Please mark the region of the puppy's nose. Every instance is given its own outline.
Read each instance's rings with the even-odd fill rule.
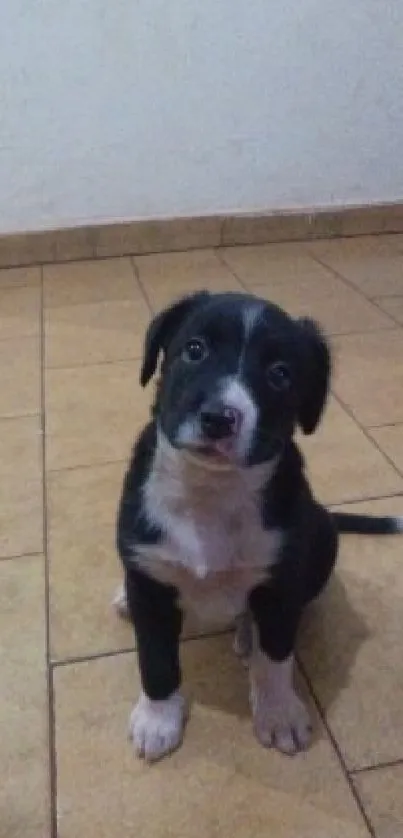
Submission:
[[[201,425],[204,436],[211,441],[218,441],[233,436],[239,428],[241,417],[240,412],[234,408],[228,407],[218,402],[206,405],[201,412]]]

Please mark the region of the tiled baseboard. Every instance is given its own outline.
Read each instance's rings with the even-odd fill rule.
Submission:
[[[339,207],[319,210],[279,211],[267,213],[137,221],[86,226],[26,233],[0,235],[0,267],[20,266],[38,263],[59,262],[81,259],[99,258],[222,246],[305,240],[321,238],[403,232],[403,202],[397,203]]]

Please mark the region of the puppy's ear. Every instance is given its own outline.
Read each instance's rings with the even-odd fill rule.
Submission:
[[[144,388],[156,371],[159,355],[161,351],[166,352],[170,342],[174,335],[185,319],[196,307],[207,300],[210,296],[208,292],[201,291],[181,299],[168,308],[164,310],[153,319],[149,326],[146,334],[143,358],[143,363],[140,376],[140,383]]]
[[[303,431],[307,436],[315,431],[326,403],[330,383],[331,363],[330,350],[325,338],[318,325],[310,319],[304,318],[297,321],[302,334],[302,375],[298,421]]]

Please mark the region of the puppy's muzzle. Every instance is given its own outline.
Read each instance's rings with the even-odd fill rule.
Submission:
[[[226,406],[225,404],[219,402],[215,402],[206,405],[202,410],[200,416],[201,427],[203,435],[208,442],[217,442],[230,439],[237,435],[242,421],[242,415],[240,411],[235,408]]]

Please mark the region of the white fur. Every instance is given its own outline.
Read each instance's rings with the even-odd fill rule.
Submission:
[[[244,308],[242,314],[245,333],[244,340],[244,344],[246,345],[253,330],[256,324],[256,323],[264,309],[264,307],[260,302],[254,303],[247,308]]]
[[[125,619],[129,619],[129,611],[126,592],[126,588],[123,582],[116,591],[114,597],[112,601],[112,605],[116,610],[119,615]]]
[[[403,517],[398,517],[395,519],[396,523],[396,527],[397,533],[403,533]]]
[[[185,721],[185,702],[180,693],[176,692],[166,700],[154,701],[142,693],[130,716],[129,734],[137,754],[149,761],[155,761],[176,749],[181,743]]]
[[[308,712],[304,704],[295,691],[293,683],[294,659],[292,654],[284,662],[275,662],[255,646],[250,664],[250,698],[255,732],[258,739],[265,747],[273,746],[282,752],[291,755],[308,747],[311,736],[311,724]]]
[[[179,590],[183,608],[195,612],[199,618],[209,621],[228,623],[244,611],[248,592],[264,579],[271,564],[276,561],[283,535],[277,530],[265,531],[261,525],[258,490],[273,472],[274,464],[245,469],[229,468],[217,472],[212,479],[211,471],[204,468],[202,463],[173,448],[164,437],[160,436],[152,469],[144,489],[144,499],[147,517],[163,531],[163,538],[160,544],[136,548],[135,562],[160,582],[173,585]]]
[[[249,451],[251,447],[258,420],[258,409],[247,389],[237,378],[230,378],[225,381],[221,393],[221,398],[226,407],[235,409],[240,411],[242,418],[239,433],[236,442],[236,452],[239,458],[243,458]]]
[[[248,664],[253,648],[253,625],[251,615],[247,610],[236,619],[233,647],[235,654],[246,664]]]

